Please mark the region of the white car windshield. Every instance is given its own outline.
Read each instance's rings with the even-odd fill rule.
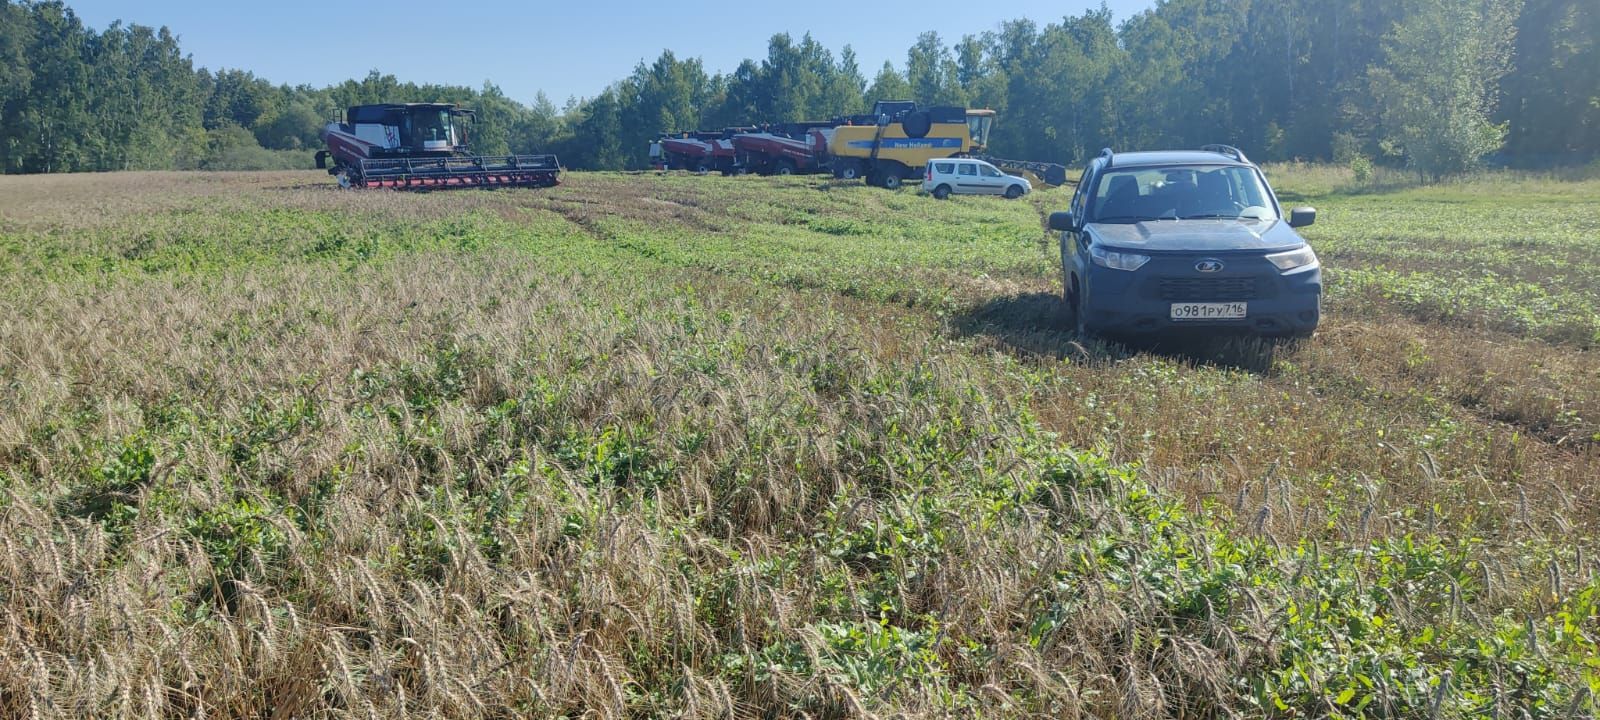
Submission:
[[[1269,191],[1254,168],[1241,166],[1146,167],[1113,168],[1100,174],[1090,200],[1089,222],[1126,223],[1166,219],[1209,219],[1276,220],[1279,216]]]

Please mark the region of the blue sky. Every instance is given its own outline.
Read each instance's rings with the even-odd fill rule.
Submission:
[[[702,0],[659,0],[647,3],[567,0],[561,2],[365,0],[287,0],[240,2],[221,0],[68,0],[68,4],[90,26],[100,30],[115,20],[171,28],[198,66],[247,69],[276,83],[328,85],[378,69],[405,80],[478,86],[489,79],[518,101],[529,102],[543,89],[559,107],[570,96],[590,97],[668,47],[681,57],[701,57],[710,71],[732,71],[741,59],[765,57],[766,40],[777,31],[800,35],[808,31],[836,54],[846,43],[853,46],[869,81],[886,59],[903,66],[906,50],[921,32],[933,29],[950,42],[965,34],[994,28],[999,22],[1024,16],[1042,24],[1100,5],[1100,0],[1046,0],[877,2],[710,2]],[[1107,0],[1118,21],[1152,5],[1152,0]]]

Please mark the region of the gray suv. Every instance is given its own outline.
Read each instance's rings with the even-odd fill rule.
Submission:
[[[1261,171],[1236,148],[1210,144],[1199,151],[1113,153],[1109,148],[1088,164],[1068,210],[1051,214],[1048,227],[1060,231],[1064,301],[1079,333],[1141,337],[1186,329],[1276,337],[1310,337],[1320,320],[1321,266],[1311,247],[1294,230],[1314,223],[1316,210],[1297,207],[1286,217]]]

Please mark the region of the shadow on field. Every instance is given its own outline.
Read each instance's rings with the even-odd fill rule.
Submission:
[[[1272,371],[1279,349],[1292,341],[1263,339],[1255,337],[1193,333],[1163,336],[1157,339],[1145,339],[1139,342],[1131,342],[1126,346],[1131,350],[1140,350],[1200,365],[1239,370],[1265,375]]]
[[[1060,297],[1051,293],[1029,293],[997,298],[953,318],[953,328],[961,337],[988,337],[1017,352],[1060,359],[1071,358],[1077,361],[1113,360],[1141,352],[1147,352],[1189,363],[1235,369],[1264,374],[1270,371],[1283,342],[1253,338],[1196,332],[1164,335],[1158,338],[1080,339],[1070,327]]]
[[[953,328],[961,337],[988,337],[1018,352],[1061,359],[1070,357],[1076,360],[1110,359],[1119,355],[1103,344],[1095,342],[1080,342],[1070,327],[1059,296],[1051,293],[1029,293],[996,298],[952,318]]]

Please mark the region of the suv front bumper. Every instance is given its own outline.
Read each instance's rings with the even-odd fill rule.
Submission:
[[[1103,334],[1136,336],[1191,331],[1235,333],[1271,337],[1302,337],[1311,335],[1320,321],[1321,271],[1319,262],[1287,272],[1280,272],[1261,256],[1246,259],[1230,258],[1228,272],[1202,275],[1193,267],[1202,257],[1157,257],[1133,273],[1091,265],[1086,282],[1085,323],[1091,331]],[[1173,320],[1172,305],[1186,302],[1246,302],[1244,319]]]

